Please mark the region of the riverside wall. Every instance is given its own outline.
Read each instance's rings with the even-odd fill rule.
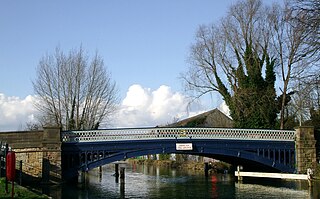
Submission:
[[[24,175],[29,177],[41,180],[44,183],[57,182],[61,181],[61,149],[60,128],[52,127],[46,127],[41,131],[29,131],[7,132],[0,132],[0,142],[8,144],[12,151],[16,152],[16,168],[19,169],[19,162],[22,161],[22,171]]]

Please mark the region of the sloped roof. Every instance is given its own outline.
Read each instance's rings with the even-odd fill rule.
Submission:
[[[182,120],[172,124],[167,125],[170,127],[233,127],[233,123],[232,119],[231,119],[219,110],[218,109],[214,109],[207,112],[202,113],[198,115]]]

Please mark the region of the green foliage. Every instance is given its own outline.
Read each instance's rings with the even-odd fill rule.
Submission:
[[[17,199],[31,199],[29,198],[38,199],[47,199],[48,197],[44,195],[40,195],[28,190],[28,189],[25,188],[15,184],[14,191],[14,198]],[[4,178],[1,178],[0,181],[0,198],[5,199],[11,199],[11,181],[8,185],[8,189],[9,193],[6,193],[5,190],[5,182]]]
[[[188,161],[188,155],[186,154],[176,154],[176,162],[179,163],[183,163],[187,161]]]
[[[269,128],[274,129],[276,126],[276,119],[278,111],[275,85],[276,78],[274,70],[275,64],[275,59],[271,59],[265,51],[261,57],[254,51],[252,46],[248,43],[243,57],[238,56],[238,67],[236,71],[237,85],[235,85],[234,93],[233,97],[226,89],[221,88],[225,100],[230,109],[231,117],[233,118],[235,127],[240,128]],[[262,71],[265,67],[265,75],[263,78]]]
[[[170,160],[170,156],[172,155],[168,154],[159,154],[159,160]]]
[[[320,109],[318,110],[316,110],[312,108],[310,111],[311,119],[312,126],[316,127],[314,128],[316,129],[320,129]]]

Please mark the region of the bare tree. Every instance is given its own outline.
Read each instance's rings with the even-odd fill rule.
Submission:
[[[290,8],[292,12],[292,21],[294,22],[294,26],[299,27],[303,27],[307,36],[305,42],[307,45],[305,49],[305,53],[312,59],[315,61],[319,61],[320,60],[320,56],[319,52],[320,48],[320,1],[318,0],[290,0],[289,3]]]
[[[57,48],[54,55],[46,55],[41,59],[37,68],[37,75],[33,85],[35,93],[40,99],[35,105],[41,114],[41,123],[61,126],[64,130],[79,129],[96,129],[100,126],[101,122],[107,121],[107,117],[116,110],[116,106],[118,99],[116,85],[111,79],[111,75],[107,71],[104,65],[102,58],[96,53],[94,57],[90,60],[81,47],[77,50],[73,50],[66,54]]]
[[[244,118],[267,114],[264,116],[269,120],[275,116],[275,112],[280,111],[280,128],[283,129],[285,118],[285,109],[294,90],[290,85],[291,81],[296,78],[306,77],[313,73],[315,70],[319,70],[319,65],[316,65],[313,58],[316,54],[315,48],[311,48],[308,41],[311,33],[305,26],[300,26],[297,20],[293,20],[297,16],[289,5],[282,6],[275,4],[271,7],[263,6],[261,1],[257,0],[240,1],[231,7],[228,14],[219,24],[214,24],[210,26],[201,26],[197,33],[195,44],[192,46],[190,55],[191,65],[188,72],[181,75],[186,83],[186,89],[194,94],[194,99],[211,92],[216,92],[220,93],[231,111],[231,117],[235,120],[243,120]],[[273,68],[267,68],[272,67],[278,68],[280,79],[279,79],[282,84],[280,88],[281,94],[278,98],[278,110],[268,110],[268,106],[273,108],[274,89],[271,83],[274,79],[273,74]],[[259,92],[262,88],[267,95]]]
[[[268,17],[272,36],[271,45],[273,48],[274,55],[276,56],[279,63],[280,75],[280,79],[283,85],[281,88],[281,100],[280,123],[280,127],[282,130],[284,126],[285,116],[285,109],[287,101],[287,95],[290,91],[294,91],[294,89],[290,89],[290,82],[295,79],[300,78],[300,80],[304,76],[309,76],[311,71],[314,66],[312,63],[313,59],[310,59],[311,54],[314,54],[307,42],[310,32],[303,26],[298,25],[297,20],[291,20],[295,17],[293,15],[293,11],[287,3],[283,8],[278,5],[274,5],[273,8]]]
[[[210,26],[201,26],[197,32],[195,44],[191,48],[190,59],[191,65],[188,72],[181,75],[186,83],[187,90],[195,93],[195,99],[211,92],[218,92],[224,99],[229,108],[236,127],[257,128],[274,128],[277,111],[276,108],[276,97],[274,85],[275,81],[274,66],[275,68],[275,60],[269,54],[269,47],[271,35],[267,20],[269,7],[264,7],[260,0],[250,0],[246,1],[240,1],[236,4],[231,6],[227,16],[221,20],[221,24],[214,24]]]
[[[295,93],[291,97],[292,99],[286,108],[285,115],[285,121],[284,126],[287,128],[293,128],[299,125],[312,125],[313,119],[314,114],[318,114],[320,109],[319,110],[320,104],[320,77],[319,72],[314,74],[307,77],[293,79],[292,83],[295,88]]]

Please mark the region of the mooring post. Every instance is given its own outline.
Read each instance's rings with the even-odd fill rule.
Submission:
[[[115,166],[115,178],[118,179],[119,177],[119,164],[116,163]]]
[[[120,188],[120,198],[122,198],[120,199],[125,198],[125,184],[123,179],[123,183],[121,179]]]
[[[120,169],[120,182],[123,183],[125,182],[125,169],[126,168],[122,167]]]
[[[238,181],[241,182],[243,178],[242,177],[240,174],[240,171],[243,169],[242,166],[238,165],[237,167]]]

